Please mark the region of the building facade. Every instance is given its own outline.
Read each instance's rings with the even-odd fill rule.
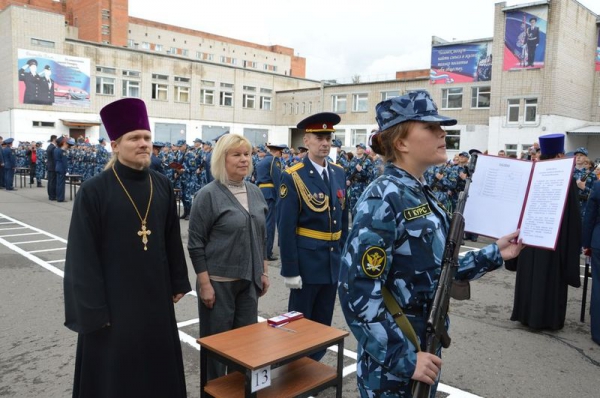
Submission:
[[[25,140],[42,140],[51,134],[85,135],[93,139],[105,135],[97,113],[104,105],[122,97],[140,97],[147,103],[156,140],[209,139],[227,130],[247,136],[254,143],[271,142],[299,145],[293,127],[302,119],[315,112],[326,111],[339,113],[342,120],[336,133],[348,150],[368,140],[368,135],[375,127],[375,106],[379,101],[417,89],[426,89],[431,93],[442,113],[457,118],[459,125],[448,127],[447,144],[449,155],[476,147],[495,155],[500,149],[520,156],[542,133],[567,133],[567,151],[585,145],[593,158],[600,154],[600,17],[575,0],[550,0],[511,6],[501,3],[495,4],[493,37],[460,42],[448,42],[433,36],[431,69],[397,73],[394,80],[363,83],[338,84],[334,81],[316,81],[304,78],[307,60],[294,56],[294,49],[281,46],[266,46],[127,16],[127,0],[0,1],[0,34],[11,39],[0,43],[0,53],[6,61],[1,65],[0,83],[8,88],[0,98],[0,135]],[[27,62],[38,61],[37,70],[42,72],[47,65],[56,81],[52,104],[26,103]]]

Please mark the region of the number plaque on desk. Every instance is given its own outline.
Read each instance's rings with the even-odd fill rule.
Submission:
[[[255,392],[267,387],[271,386],[271,366],[267,366],[259,369],[252,370],[252,385],[251,392]]]

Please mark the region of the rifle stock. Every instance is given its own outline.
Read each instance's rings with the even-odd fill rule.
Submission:
[[[442,260],[440,277],[429,311],[426,328],[425,351],[435,356],[439,345],[447,349],[450,345],[451,339],[446,330],[445,321],[449,305],[451,287],[459,264],[459,256],[460,246],[464,232],[465,222],[463,214],[471,181],[471,176],[476,164],[477,154],[472,154],[468,167],[468,175],[464,190],[460,193],[456,208],[454,212],[446,241]],[[412,398],[429,398],[432,386],[416,380]]]

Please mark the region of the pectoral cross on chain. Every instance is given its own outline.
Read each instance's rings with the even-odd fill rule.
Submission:
[[[147,236],[151,234],[151,230],[148,230],[146,227],[145,223],[143,223],[141,229],[137,234],[142,237],[142,242],[144,245],[144,250],[147,251],[147,246],[148,240]]]

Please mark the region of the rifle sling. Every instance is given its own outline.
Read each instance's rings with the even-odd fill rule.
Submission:
[[[386,286],[382,286],[382,293],[385,305],[387,309],[390,313],[394,319],[396,323],[403,333],[410,341],[416,348],[417,352],[421,351],[417,336],[410,322],[405,315],[402,309],[389,291]]]

